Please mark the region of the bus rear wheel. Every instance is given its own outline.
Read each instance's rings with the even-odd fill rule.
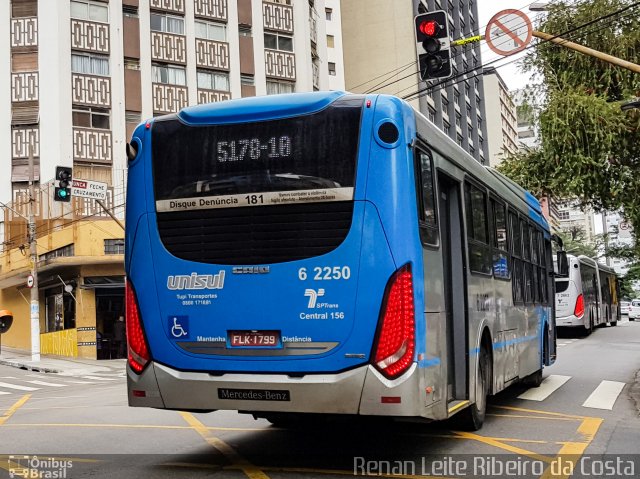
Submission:
[[[454,422],[456,426],[463,430],[474,431],[481,429],[485,419],[486,413],[487,399],[489,392],[490,383],[492,376],[492,370],[491,357],[486,346],[483,344],[479,353],[476,386],[476,402],[456,415]]]

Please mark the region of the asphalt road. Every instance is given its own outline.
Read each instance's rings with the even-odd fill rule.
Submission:
[[[262,420],[232,412],[203,414],[127,408],[125,375],[120,371],[79,377],[39,374],[0,365],[0,477],[13,477],[112,478],[142,477],[248,479],[338,478],[347,475],[418,477],[503,477],[510,471],[517,477],[640,477],[640,322],[623,321],[616,327],[598,328],[590,337],[559,336],[559,357],[555,365],[545,370],[545,383],[534,391],[517,385],[491,399],[485,427],[477,433],[459,432],[446,423],[434,424],[389,423],[384,421],[342,421],[324,425],[312,424],[300,429],[279,429]]]

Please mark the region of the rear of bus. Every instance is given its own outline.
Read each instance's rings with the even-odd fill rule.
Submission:
[[[188,108],[177,114],[159,118],[137,128],[132,143],[138,154],[129,166],[126,235],[127,321],[129,340],[128,382],[130,406],[191,410],[226,410],[419,416],[423,409],[415,395],[421,381],[416,356],[425,349],[424,330],[416,319],[416,311],[424,311],[421,254],[411,150],[408,146],[415,134],[413,111],[404,103],[391,97],[359,96],[333,92],[252,98]]]
[[[556,276],[555,282],[556,292],[556,326],[561,327],[575,327],[580,326],[584,327],[585,323],[585,302],[582,290],[582,286],[579,261],[575,256],[567,255],[569,268],[567,276]]]

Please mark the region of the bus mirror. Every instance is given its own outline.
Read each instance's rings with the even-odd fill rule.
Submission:
[[[11,312],[7,310],[0,310],[0,334],[6,333],[8,331],[12,324],[13,320],[13,316]]]
[[[134,143],[127,143],[126,146],[126,154],[129,162],[133,161],[136,157],[138,152],[137,149],[137,145]]]
[[[560,250],[562,251],[557,251],[556,256],[557,254],[558,275],[563,276],[568,276],[569,271],[568,260],[566,251]]]

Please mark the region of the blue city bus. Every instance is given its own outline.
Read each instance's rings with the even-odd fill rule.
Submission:
[[[128,343],[128,397],[130,406],[196,411],[239,410],[278,424],[292,424],[317,415],[354,415],[441,420],[456,415],[462,427],[480,429],[486,412],[486,398],[519,381],[540,385],[543,367],[556,359],[551,235],[537,199],[509,180],[479,163],[407,103],[393,96],[317,92],[240,99],[186,108],[175,114],[154,118],[137,127],[128,148],[129,163],[126,214],[126,312]]]

